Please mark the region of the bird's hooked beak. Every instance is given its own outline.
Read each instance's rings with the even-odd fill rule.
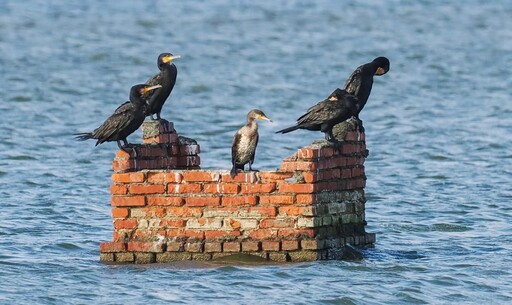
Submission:
[[[180,58],[182,57],[179,55],[169,55],[164,57],[162,58],[164,59],[162,59],[164,63],[168,63],[175,59]]]
[[[258,115],[257,119],[258,117],[258,119],[267,121],[272,122],[272,120],[267,117],[263,115]]]
[[[162,87],[161,85],[153,85],[155,86],[143,87],[145,88],[141,89],[141,93],[143,94],[148,92]]]
[[[380,67],[376,70],[375,75],[382,75],[386,73],[386,71],[381,67]]]

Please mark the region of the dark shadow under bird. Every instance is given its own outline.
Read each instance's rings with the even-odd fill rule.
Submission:
[[[359,101],[360,106],[355,115],[354,115],[359,125],[359,129],[361,132],[365,130],[359,117],[359,114],[365,105],[371,92],[373,83],[373,76],[376,75],[380,76],[385,74],[389,71],[390,63],[386,57],[377,57],[371,62],[362,65],[356,68],[356,69],[348,78],[343,88],[346,92],[357,97]]]
[[[152,86],[144,84],[139,84],[131,87],[129,101],[124,103],[118,107],[110,117],[99,127],[92,132],[76,134],[76,139],[82,141],[90,139],[97,139],[96,146],[102,143],[112,141],[117,141],[118,147],[122,150],[126,151],[121,144],[121,140],[126,147],[128,144],[127,137],[138,129],[143,123],[145,116],[146,101],[141,96],[153,90],[161,88],[161,85],[156,85]]]
[[[163,53],[158,56],[157,63],[160,72],[148,80],[146,84],[150,86],[161,85],[160,89],[144,94],[143,98],[147,100],[148,106],[146,112],[146,116],[150,116],[154,121],[153,114],[156,114],[156,118],[157,120],[161,119],[161,114],[162,108],[174,87],[177,76],[177,68],[171,61],[181,57],[178,55],[174,55],[170,53]]]
[[[275,133],[287,133],[299,129],[304,129],[314,131],[320,131],[325,133],[325,139],[338,145],[338,142],[332,133],[333,126],[350,118],[355,115],[360,106],[358,100],[355,96],[349,94],[345,91],[338,88],[326,99],[309,108],[306,113],[297,119],[297,124],[293,126],[278,131]]]
[[[243,171],[245,164],[249,163],[249,170],[252,171],[252,165],[254,161],[256,148],[259,140],[258,127],[256,119],[264,120],[272,122],[261,110],[253,109],[247,115],[247,120],[245,125],[236,132],[232,142],[232,164],[233,166],[229,175],[233,178],[236,176],[238,168]]]

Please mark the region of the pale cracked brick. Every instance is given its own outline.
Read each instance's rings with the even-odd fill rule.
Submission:
[[[192,218],[187,221],[186,228],[189,229],[217,229],[221,228],[223,223],[222,218],[203,218],[199,219],[195,218]]]
[[[299,217],[297,221],[297,223],[298,227],[307,228],[309,228],[318,227],[322,225],[322,217]]]
[[[146,219],[140,219],[138,222],[138,228],[143,229],[148,228],[149,224],[148,220]]]
[[[140,209],[134,208],[130,210],[130,216],[136,218],[142,218],[146,217],[146,213],[144,209]]]

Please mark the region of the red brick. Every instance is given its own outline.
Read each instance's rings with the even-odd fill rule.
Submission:
[[[252,205],[256,205],[257,203],[257,197],[255,196],[231,196],[229,197],[226,196],[222,197],[222,205],[225,206],[233,206]]]
[[[284,240],[281,242],[281,246],[283,251],[287,251],[298,250],[299,248],[299,241],[297,240]]]
[[[184,204],[184,200],[182,197],[174,196],[147,196],[147,204],[150,206],[181,206]]]
[[[208,239],[223,239],[229,237],[236,237],[241,236],[241,232],[236,230],[232,231],[220,230],[207,230],[203,233],[205,233],[205,238]]]
[[[277,237],[277,230],[265,229],[256,229],[258,230],[254,230],[249,233],[249,237],[255,239],[261,240],[275,238]]]
[[[132,242],[128,242],[128,251],[133,252],[163,252],[165,248],[165,244],[161,243],[154,242],[150,242],[130,241]]]
[[[168,184],[167,187],[167,193],[170,194],[189,194],[193,193],[196,194],[201,193],[201,185],[199,184]]]
[[[276,228],[292,228],[296,225],[295,224],[294,220],[289,218],[278,219],[272,218],[267,218],[269,219],[264,219],[260,221],[260,225],[259,225],[261,229]]]
[[[304,182],[309,183],[317,182],[319,180],[318,178],[318,174],[316,173],[308,172],[304,172],[302,173],[304,180]]]
[[[259,198],[259,204],[262,205],[280,205],[284,204],[288,205],[289,204],[293,204],[294,199],[293,195],[261,195]]]
[[[119,151],[116,151],[115,155],[115,159],[128,159],[132,158],[131,153],[126,152],[122,150],[117,150]]]
[[[167,213],[168,216],[183,217],[201,217],[202,215],[202,208],[198,208],[180,207],[170,207],[166,209]]]
[[[353,144],[343,143],[342,148],[341,147],[342,154],[349,155],[353,154],[357,152],[358,152],[358,146],[355,144]]]
[[[156,185],[136,184],[131,184],[129,188],[129,192],[132,194],[161,194],[165,193],[165,186],[163,185]]]
[[[301,204],[310,205],[315,203],[316,201],[315,195],[311,194],[299,194],[297,195],[296,196],[296,204]]]
[[[274,182],[279,182],[293,177],[294,173],[290,171],[291,172],[275,171],[261,171],[257,174],[263,183]]]
[[[297,157],[300,159],[315,159],[319,157],[320,155],[320,149],[318,148],[311,148],[307,147],[309,148],[302,148],[297,151]]]
[[[127,185],[119,184],[113,184],[115,185],[110,185],[110,193],[113,195],[126,195],[128,192],[128,187]]]
[[[180,173],[176,172],[148,172],[147,175],[147,181],[150,183],[180,183],[182,180],[182,176]]]
[[[248,209],[248,213],[256,213],[264,217],[275,217],[277,214],[277,209],[274,207],[252,207]]]
[[[220,204],[220,197],[187,197],[189,198],[185,198],[185,202],[186,206],[219,206]]]
[[[129,215],[129,210],[125,208],[112,208],[112,217],[115,218],[127,218]]]
[[[134,169],[134,163],[132,159],[128,160],[114,160],[112,163],[112,170],[115,172],[119,172],[126,171]]]
[[[246,194],[261,193],[269,193],[273,192],[276,188],[276,183],[264,183],[260,184],[242,184],[241,188],[241,192]]]
[[[350,168],[344,168],[346,169],[341,169],[341,179],[350,179],[352,177],[351,170]]]
[[[226,252],[240,252],[241,248],[240,242],[224,242],[223,245],[223,251]]]
[[[280,241],[262,241],[262,250],[265,251],[280,251]]]
[[[168,155],[167,152],[167,147],[162,147],[158,145],[144,145],[146,146],[140,148],[138,151],[138,158],[149,158],[149,159],[165,157]]]
[[[283,171],[314,171],[318,169],[318,162],[301,161],[297,161],[293,162],[285,161],[284,163],[283,161],[280,170]]]
[[[238,184],[232,183],[216,183],[214,184],[204,184],[203,189],[204,193],[213,193],[218,194],[216,193],[223,194],[236,194],[239,192],[240,188]]]
[[[120,183],[140,183],[144,182],[144,173],[140,172],[136,172],[138,173],[114,173],[112,176],[112,181],[117,184]]]
[[[335,152],[334,148],[332,147],[324,147],[320,148],[320,157],[329,158],[333,156]]]
[[[279,192],[284,193],[315,193],[317,189],[316,188],[315,184],[309,183],[298,184],[292,183],[282,183],[280,184],[279,185]]]
[[[315,230],[313,229],[279,229],[278,233],[278,237],[287,238],[291,237],[295,238],[306,237],[311,237],[311,238],[315,237]]]
[[[242,251],[249,252],[256,252],[260,250],[260,242],[258,241],[246,241],[242,242]]]
[[[223,183],[224,182],[228,182],[249,183],[256,183],[258,180],[257,172],[239,172],[234,178],[230,178],[230,174],[222,174],[221,178]]]
[[[278,208],[279,214],[279,215],[288,216],[298,216],[303,214],[304,212],[304,207],[298,206],[283,206]]]
[[[187,230],[183,231],[183,236],[187,237],[192,238],[204,239],[205,237],[205,233],[204,231],[190,230]]]
[[[121,252],[125,252],[126,250],[126,244],[122,242],[103,242],[101,243],[100,244],[100,252],[102,253]]]
[[[144,206],[145,204],[145,197],[143,196],[115,196],[111,197],[111,205],[114,206]]]
[[[118,242],[125,241],[127,238],[127,234],[124,232],[114,231],[112,235],[113,235],[113,240],[114,242]]]
[[[127,219],[122,219],[114,220],[114,228],[117,229],[135,229],[137,226],[137,219],[131,218]]]
[[[187,220],[185,219],[164,219],[166,220],[161,220],[160,225],[161,227],[166,228],[182,228],[186,227]]]
[[[220,176],[219,174],[207,171],[184,171],[182,175],[183,175],[183,180],[189,182],[216,182],[220,180]]]

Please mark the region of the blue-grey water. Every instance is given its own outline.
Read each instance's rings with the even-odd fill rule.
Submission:
[[[512,2],[506,0],[430,1],[270,1],[85,1],[3,0],[0,4],[0,304],[205,304],[508,304],[512,303]],[[306,109],[340,86],[357,66],[383,55],[391,60],[391,72],[375,79],[373,92],[361,116],[365,123],[370,154],[366,162],[368,231],[377,233],[376,247],[365,251],[362,262],[329,261],[282,265],[200,265],[189,263],[155,266],[112,266],[99,263],[99,241],[111,241],[112,228],[109,203],[110,165],[117,147],[113,142],[94,147],[94,142],[75,142],[71,134],[95,129],[128,96],[129,88],[157,73],[156,58],[161,51],[179,54],[177,84],[161,115],[174,122],[178,132],[200,142],[202,165],[206,168],[229,168],[231,138],[251,108],[261,108],[275,123],[260,123],[260,140],[254,168],[275,168],[296,149],[324,135],[300,130],[283,136],[273,132],[292,124]],[[128,139],[139,143],[140,131]]]

